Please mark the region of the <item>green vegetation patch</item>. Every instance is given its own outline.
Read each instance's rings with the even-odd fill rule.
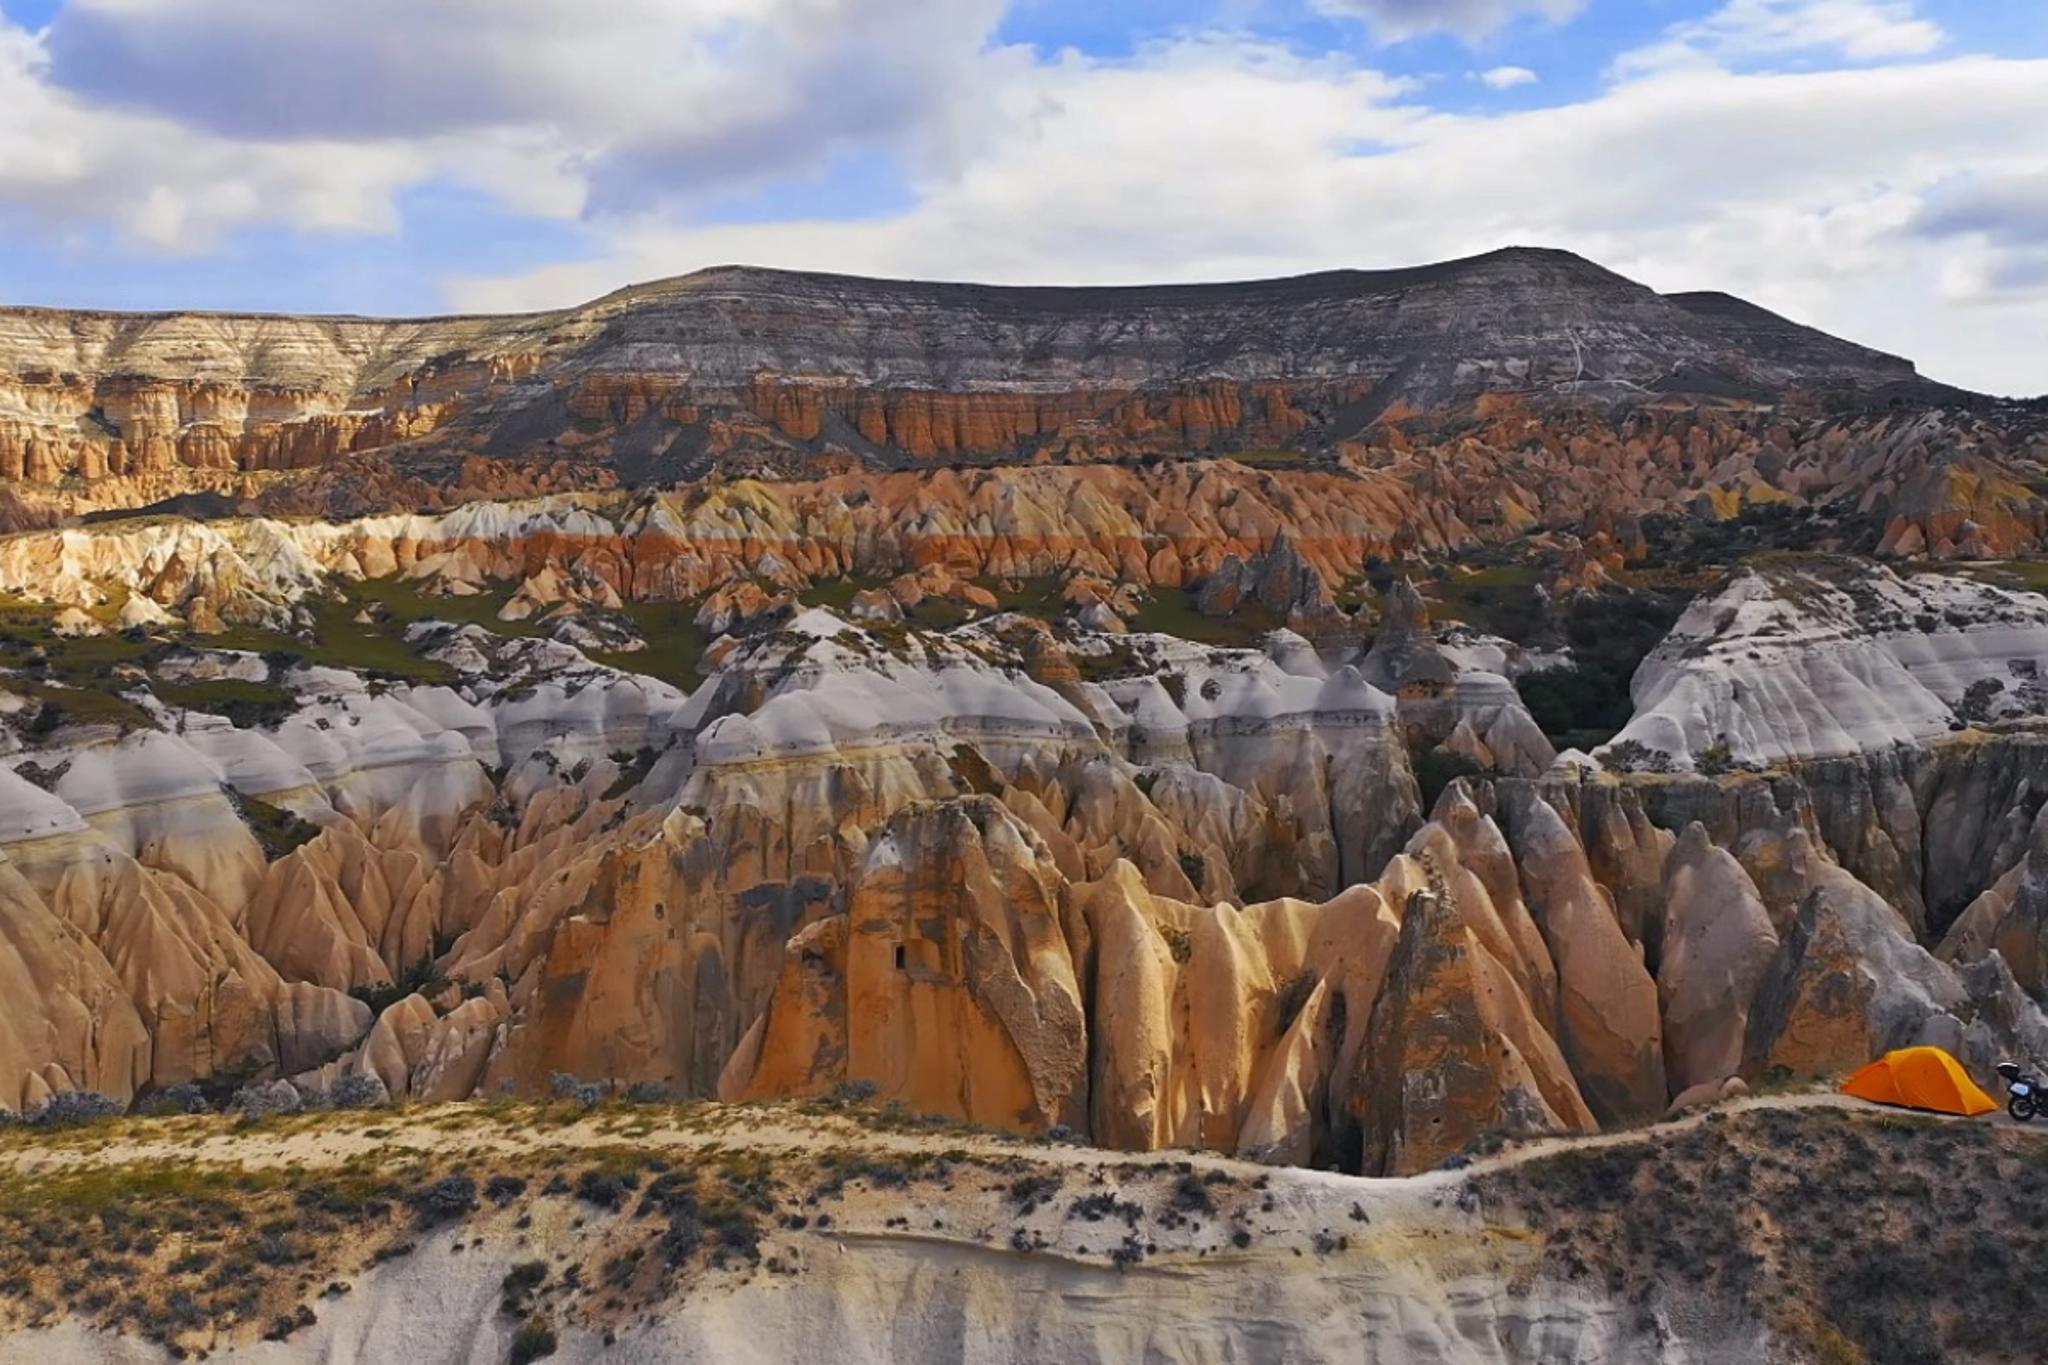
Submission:
[[[108,632],[86,637],[62,637],[53,630],[56,607],[0,596],[0,667],[16,672],[0,684],[41,704],[37,711],[22,718],[44,734],[63,724],[110,724],[125,731],[153,727],[149,713],[120,694],[141,686],[137,678],[119,676],[126,669],[141,668],[156,645],[140,633],[117,630],[118,612],[126,600],[125,593],[86,613]]]
[[[695,608],[688,604],[668,602],[628,602],[622,610],[646,644],[645,650],[622,652],[591,651],[593,661],[626,672],[653,677],[688,692],[704,680],[700,662],[711,641],[694,622]]]
[[[2048,560],[2012,560],[1995,562],[1954,564],[1930,561],[1916,561],[1905,568],[1908,573],[1932,573],[1962,575],[1997,587],[2048,595]]]
[[[234,627],[219,635],[192,638],[192,643],[218,648],[258,652],[282,662],[297,661],[414,683],[447,685],[456,680],[454,669],[424,657],[403,638],[406,623],[396,617],[361,622],[354,619],[370,601],[350,591],[338,598],[311,598],[305,604],[314,621],[311,637],[301,637],[253,627]]]
[[[1004,582],[990,582],[985,584],[997,597],[999,610],[1049,622],[1057,620],[1065,610],[1064,583],[1057,578],[1040,577]]]
[[[369,605],[381,608],[402,634],[404,628],[420,620],[435,619],[459,625],[477,625],[503,636],[532,637],[543,633],[535,622],[502,620],[498,615],[516,593],[511,584],[492,584],[472,596],[431,596],[423,593],[418,581],[394,577],[358,582],[335,581],[356,608]]]
[[[1562,619],[1563,632],[1574,662],[1567,666],[1523,675],[1515,685],[1536,722],[1555,745],[1589,751],[1605,743],[1629,723],[1634,710],[1629,686],[1643,659],[1667,636],[1688,603],[1685,594],[1633,589],[1612,589],[1572,597]]]
[[[274,862],[317,838],[320,832],[319,828],[289,810],[228,789],[228,795],[264,853],[266,860]]]
[[[168,705],[225,717],[240,729],[274,727],[296,711],[296,698],[289,689],[272,684],[232,679],[191,682],[152,681],[151,687],[157,697]]]
[[[1418,584],[1430,605],[1432,619],[1442,622],[1460,622],[1523,645],[1531,643],[1533,631],[1542,627],[1547,617],[1537,591],[1536,571],[1527,565],[1501,565],[1471,570],[1455,570],[1449,577],[1431,579]]]
[[[1874,554],[1882,540],[1883,519],[1845,504],[1806,507],[1789,503],[1765,503],[1743,507],[1735,516],[1720,520],[1674,514],[1657,514],[1643,519],[1642,530],[1648,553],[1628,567],[1647,572],[1682,575],[1731,566],[1760,552],[1825,550],[1865,556]]]
[[[1158,587],[1147,597],[1129,625],[1134,632],[1160,634],[1219,648],[1256,648],[1267,634],[1284,623],[1256,604],[1248,601],[1227,617],[1208,617],[1196,610],[1192,596],[1188,592]]]

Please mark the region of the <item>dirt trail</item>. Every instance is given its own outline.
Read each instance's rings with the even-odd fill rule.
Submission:
[[[218,1118],[156,1120],[141,1131],[117,1132],[97,1141],[92,1131],[68,1133],[50,1145],[19,1143],[0,1148],[0,1171],[33,1176],[112,1166],[175,1163],[263,1169],[330,1170],[362,1157],[530,1156],[564,1148],[587,1150],[621,1147],[683,1153],[747,1150],[765,1154],[814,1155],[849,1149],[888,1157],[957,1152],[993,1162],[1014,1158],[1056,1167],[1149,1166],[1166,1159],[1246,1175],[1270,1170],[1217,1154],[1180,1151],[1133,1153],[944,1129],[921,1131],[868,1126],[853,1116],[802,1112],[779,1106],[701,1106],[685,1110],[603,1111],[567,1122],[545,1111],[453,1104],[404,1113],[367,1111],[291,1119],[249,1129]],[[1438,1193],[1475,1175],[1505,1170],[1557,1153],[1652,1141],[1696,1127],[1712,1118],[1762,1110],[1859,1109],[1898,1114],[1831,1091],[1748,1097],[1645,1126],[1589,1136],[1562,1136],[1524,1141],[1467,1165],[1396,1178],[1370,1178],[1296,1168],[1271,1171],[1291,1184],[1332,1187],[1380,1198]],[[1948,1122],[1987,1122],[2048,1137],[2048,1127],[2016,1125],[2002,1113],[1975,1120],[1915,1112],[1917,1118]]]

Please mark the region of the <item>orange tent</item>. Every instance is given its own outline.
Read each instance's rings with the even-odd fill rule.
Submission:
[[[1840,1086],[1841,1092],[1874,1102],[1973,1117],[1995,1111],[1999,1105],[1973,1082],[1961,1064],[1947,1052],[1937,1047],[1923,1046],[1891,1052],[1854,1073]]]

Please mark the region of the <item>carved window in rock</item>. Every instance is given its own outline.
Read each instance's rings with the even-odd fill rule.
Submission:
[[[960,956],[956,935],[960,926],[957,920],[945,916],[913,920],[904,926],[905,934],[893,947],[895,969],[916,978],[952,979]]]

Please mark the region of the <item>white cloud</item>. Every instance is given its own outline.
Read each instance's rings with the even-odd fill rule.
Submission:
[[[972,110],[989,71],[1028,58],[987,49],[1006,0],[613,0],[586,6],[551,0],[478,0],[420,5],[413,0],[357,0],[346,6],[251,0],[69,0],[35,39],[0,22],[10,50],[9,76],[45,114],[37,141],[53,155],[96,161],[87,148],[104,128],[178,130],[182,149],[304,147],[307,172],[356,157],[397,178],[444,175],[552,213],[619,212],[707,199],[818,171],[844,152],[877,149],[918,158],[947,158],[973,129]],[[362,184],[341,164],[341,180],[323,198],[332,209],[361,187],[359,221],[390,216],[389,185]],[[258,216],[226,199],[199,217],[134,210],[157,233]],[[133,177],[136,204],[192,194],[179,167],[164,165]],[[312,227],[321,207],[288,200],[270,216]]]
[[[0,28],[0,178],[0,208],[55,229],[104,220],[137,241],[170,250],[198,248],[229,227],[272,222],[315,231],[385,231],[396,225],[392,198],[400,188],[428,174],[432,161],[420,148],[397,142],[344,143],[255,140],[232,143],[192,131],[164,118],[108,111],[51,87],[40,47],[21,30]]]
[[[1446,114],[1428,104],[1428,86],[1233,34],[1181,39],[1113,61],[992,46],[997,0],[630,0],[574,12],[549,0],[421,6],[370,0],[350,11],[245,0],[69,0],[84,28],[35,38],[0,23],[0,213],[63,232],[110,223],[137,240],[189,250],[247,223],[344,232],[389,230],[405,187],[453,179],[530,214],[584,220],[595,254],[522,275],[449,281],[454,305],[503,308],[573,304],[625,283],[726,261],[1015,283],[1234,278],[1331,267],[1403,265],[1515,243],[1567,246],[1661,288],[1723,288],[1865,342],[1916,356],[1935,376],[1998,390],[2048,389],[2047,219],[2030,215],[2048,171],[2048,63],[1973,57],[1778,74],[1744,71],[1734,55],[1786,44],[1858,58],[1932,41],[1902,5],[1739,0],[1674,37],[1694,62],[1648,70],[1575,104],[1501,114]],[[874,151],[905,175],[898,211],[856,222],[818,215],[719,227],[701,221],[704,199],[754,184],[789,184],[845,150]],[[1354,3],[1352,11],[1399,29],[1429,17],[1470,34],[1514,12],[1564,16],[1574,5]],[[135,30],[89,61],[66,47],[127,23]],[[240,70],[261,54],[303,90],[295,102],[275,92],[280,75]],[[1830,22],[1792,30],[1794,13]]]
[[[1624,78],[1689,65],[1743,63],[1789,55],[1829,53],[1857,63],[1926,56],[1947,41],[1939,25],[1917,16],[1913,0],[1730,0],[1705,18],[1673,25],[1659,43],[1621,55],[1613,65],[1613,73]]]
[[[1585,8],[1586,0],[1316,0],[1316,8],[1324,14],[1364,20],[1383,41],[1396,42],[1428,32],[1447,31],[1474,42],[1483,39],[1524,15],[1534,15],[1555,24],[1571,19]]]
[[[1538,83],[1539,78],[1536,72],[1524,67],[1512,66],[1499,66],[1477,74],[1477,79],[1493,90],[1506,90]]]
[[[2023,170],[2008,174],[1994,172],[1963,176],[1936,189],[1909,225],[1914,234],[1947,247],[1949,253],[1942,276],[1943,296],[1954,303],[1999,305],[2048,298],[2048,172]],[[2048,390],[2048,361],[2041,362],[2042,387]]]

